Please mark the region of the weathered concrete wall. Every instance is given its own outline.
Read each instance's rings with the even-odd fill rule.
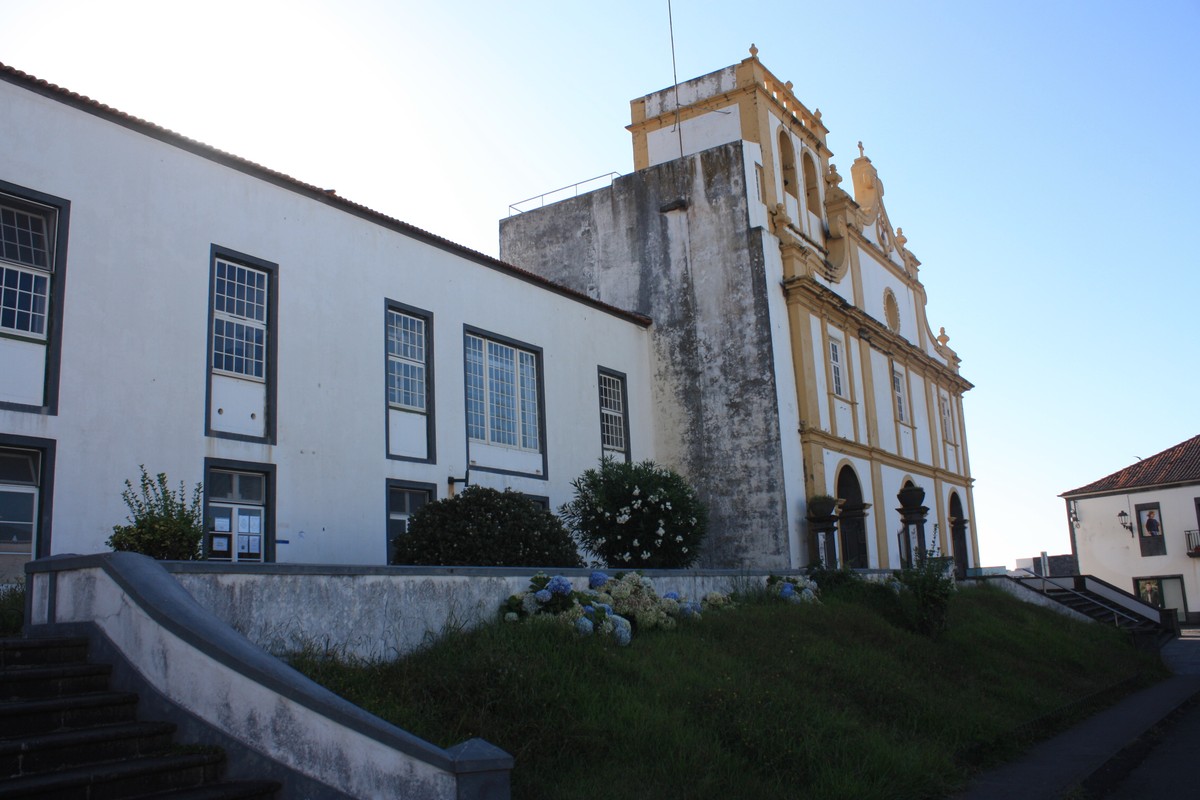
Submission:
[[[365,659],[385,659],[408,653],[449,631],[495,620],[505,599],[527,589],[536,570],[511,568],[402,568],[275,565],[247,568],[224,564],[175,562],[166,565],[186,591],[205,609],[268,652],[284,653],[311,646]],[[643,570],[655,583],[660,594],[671,590],[696,600],[713,591],[742,591],[765,583],[768,572]],[[578,590],[587,588],[590,569],[555,571],[570,578]]]
[[[501,221],[501,259],[602,300],[652,317],[654,402],[658,413],[655,451],[660,461],[677,466],[699,489],[710,509],[710,535],[701,563],[706,566],[783,568],[789,565],[788,530],[775,370],[761,235],[750,227],[743,144],[736,142],[616,179],[611,187]]]

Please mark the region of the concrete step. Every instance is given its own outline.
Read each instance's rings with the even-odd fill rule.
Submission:
[[[127,724],[101,726],[0,741],[0,776],[12,777],[82,765],[165,753],[170,749],[176,726],[170,723],[158,722],[135,722]]]

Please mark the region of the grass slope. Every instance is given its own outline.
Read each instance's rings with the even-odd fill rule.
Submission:
[[[449,636],[419,653],[392,663],[352,664],[311,652],[294,657],[296,668],[369,711],[443,747],[479,736],[515,755],[514,798],[589,798],[603,794],[636,798],[758,798],[783,793],[812,798],[925,798],[942,796],[962,786],[973,770],[1014,755],[1049,728],[1027,723],[1049,715],[1064,725],[1095,709],[1104,691],[1135,676],[1143,684],[1162,676],[1157,659],[1137,653],[1112,629],[1072,621],[987,588],[961,590],[952,600],[949,631],[935,642],[911,632],[902,602],[883,587],[852,584],[827,595],[821,606],[748,601],[672,631],[638,634],[628,649],[595,639],[582,640],[556,624],[499,624]]]

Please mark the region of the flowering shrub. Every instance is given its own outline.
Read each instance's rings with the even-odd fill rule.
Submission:
[[[633,464],[603,458],[598,469],[589,469],[573,482],[575,498],[560,508],[560,515],[574,531],[583,548],[609,566],[648,568],[683,568],[695,563],[706,530],[707,511],[692,489],[678,473],[649,461]]]
[[[679,619],[699,619],[703,610],[731,606],[729,596],[713,591],[700,602],[689,600],[672,591],[658,597],[652,580],[634,572],[611,578],[603,572],[593,572],[589,579],[589,590],[576,591],[569,580],[562,576],[547,577],[543,572],[533,576],[528,591],[510,596],[502,608],[504,619],[511,622],[533,617],[543,617],[560,620],[582,636],[597,634],[610,637],[620,646],[629,645],[635,625],[639,631],[655,628],[672,629]]]
[[[518,566],[580,566],[582,562],[570,536],[556,517],[520,493],[473,486],[454,497],[425,504],[413,517],[408,531],[397,540],[391,563],[425,565]]]
[[[768,577],[766,585],[768,594],[793,603],[819,603],[819,585],[813,580],[803,576],[793,576],[783,577],[772,575]]]
[[[196,483],[189,502],[182,480],[177,493],[170,488],[166,473],[159,473],[151,479],[144,466],[140,465],[139,491],[135,493],[133,485],[127,478],[122,497],[129,510],[128,524],[113,526],[113,533],[105,543],[114,550],[138,552],[161,560],[194,560],[201,557],[202,528],[202,484]]]

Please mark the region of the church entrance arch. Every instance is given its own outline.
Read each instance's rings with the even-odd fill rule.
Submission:
[[[836,483],[836,496],[840,500],[839,531],[843,567],[865,569],[869,567],[869,554],[867,545],[866,522],[866,513],[870,505],[863,502],[862,488],[856,474],[850,466],[843,466],[839,471]]]
[[[966,530],[968,521],[965,517],[961,500],[956,492],[952,492],[950,497],[949,510],[949,518],[956,577],[960,579],[965,578],[968,565],[968,554]]]

